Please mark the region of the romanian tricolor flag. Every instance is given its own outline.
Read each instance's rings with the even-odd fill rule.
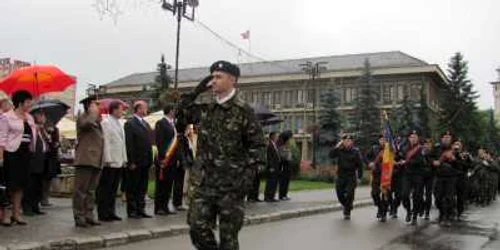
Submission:
[[[391,129],[388,118],[387,113],[384,112],[384,137],[386,142],[384,146],[382,158],[381,173],[381,190],[383,194],[387,194],[391,187],[392,173],[395,161],[395,151],[394,142]]]

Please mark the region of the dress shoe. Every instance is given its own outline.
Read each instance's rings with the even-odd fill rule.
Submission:
[[[39,210],[34,210],[33,213],[35,213],[37,215],[45,215],[46,213],[38,209]]]
[[[154,217],[145,213],[142,213],[138,215],[141,217],[144,218],[152,218]]]
[[[87,218],[85,222],[89,225],[92,226],[99,226],[102,224],[100,223],[97,221],[94,220],[94,219]]]
[[[167,211],[163,210],[158,210],[160,211],[157,211],[156,210],[155,215],[164,216],[170,215],[169,214]]]
[[[114,221],[122,221],[122,218],[116,215],[113,215],[109,217]]]
[[[284,201],[288,201],[291,199],[288,197],[283,197],[281,198],[280,199],[280,200]]]
[[[128,214],[128,218],[133,219],[142,219],[143,217],[141,215],[137,214],[133,213],[135,214]]]
[[[274,199],[265,199],[265,202],[271,203],[280,202],[278,200]]]
[[[16,219],[13,217],[11,217],[11,224],[13,225],[17,225],[24,226],[28,224],[24,221],[20,219]]]
[[[81,228],[87,228],[89,227],[89,223],[88,225],[85,221],[80,220],[76,220],[78,221],[75,221],[75,226]]]
[[[98,219],[99,221],[106,222],[110,222],[115,221],[110,217],[99,216]]]
[[[188,209],[182,206],[177,206],[176,209],[178,211],[185,211]]]
[[[406,215],[405,221],[408,223],[411,222],[411,214],[409,211]]]
[[[41,205],[43,207],[49,207],[53,206],[53,204],[46,202],[42,202]]]
[[[29,210],[23,209],[23,215],[26,216],[30,217],[35,216],[35,212],[34,212],[31,210]]]

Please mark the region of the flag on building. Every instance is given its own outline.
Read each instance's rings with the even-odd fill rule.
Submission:
[[[391,187],[392,173],[395,161],[395,150],[394,141],[390,125],[387,114],[385,112],[384,123],[384,133],[385,143],[382,157],[381,174],[381,183],[380,185],[382,193],[387,194],[390,190]]]
[[[250,39],[250,30],[246,30],[245,32],[241,33],[241,35],[242,39],[246,40]]]

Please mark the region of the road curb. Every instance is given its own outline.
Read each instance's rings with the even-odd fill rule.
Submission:
[[[142,241],[152,239],[172,237],[189,233],[189,225],[175,225],[177,226],[160,227],[149,229],[141,229],[115,233],[111,233],[100,236],[84,237],[73,238],[50,241],[46,243],[33,242],[14,245],[10,245],[6,247],[0,246],[0,250],[88,250],[128,244]],[[259,215],[254,215],[246,217],[244,223],[246,226],[255,225],[286,220],[296,218],[303,217],[332,212],[341,211],[343,207],[339,204],[332,204],[330,205],[322,205],[314,207],[304,208]],[[354,208],[360,208],[374,204],[371,200],[354,201]]]

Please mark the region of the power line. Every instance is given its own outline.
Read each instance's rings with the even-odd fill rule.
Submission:
[[[248,56],[258,60],[260,61],[267,62],[267,60],[261,57],[255,55],[238,46],[227,39],[215,31],[199,20],[197,18],[196,23],[198,24],[203,28],[209,32],[217,38],[223,42],[227,45]]]

